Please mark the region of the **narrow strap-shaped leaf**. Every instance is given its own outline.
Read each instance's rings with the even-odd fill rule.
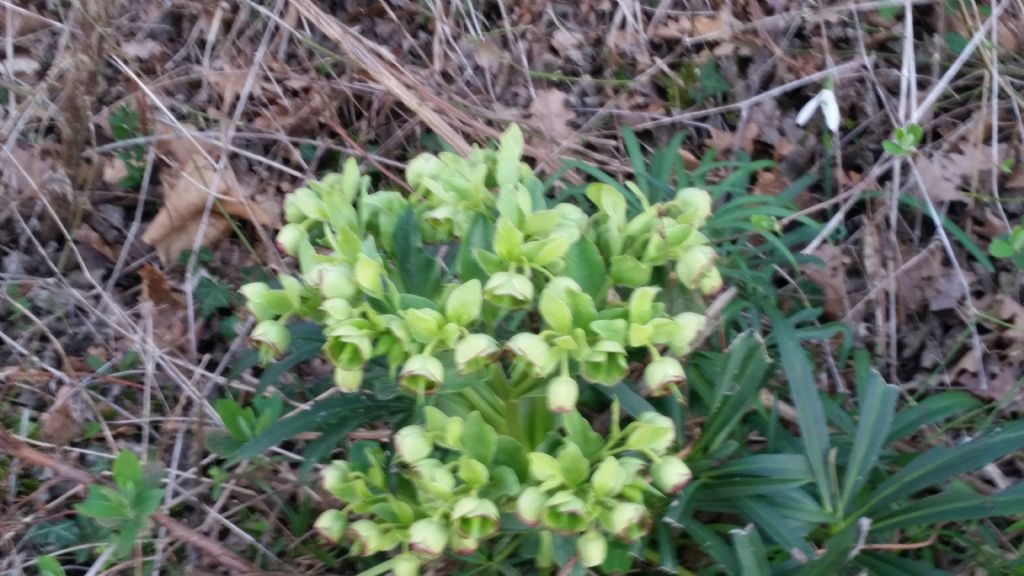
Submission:
[[[870,471],[876,462],[890,430],[898,396],[898,388],[884,383],[880,374],[858,364],[858,392],[860,399],[860,414],[853,445],[848,458],[842,489],[840,509],[845,510],[853,498],[864,485]]]
[[[893,553],[875,552],[865,552],[853,560],[855,564],[868,570],[870,574],[890,576],[953,576],[948,572],[937,569],[923,562],[901,557]]]
[[[740,565],[741,573],[746,576],[771,576],[771,567],[762,540],[754,525],[752,524],[742,529],[734,529],[729,532]]]
[[[959,522],[996,516],[1010,516],[1024,513],[1024,484],[1019,484],[991,496],[975,494],[950,493],[934,496],[913,502],[876,521],[873,526],[873,531],[878,532],[897,530],[913,526],[946,522]]]
[[[696,451],[711,452],[723,443],[753,404],[769,367],[769,362],[763,341],[756,335],[748,331],[739,336],[729,347],[725,354],[725,366],[715,384],[713,406],[710,411],[700,439],[695,447]]]
[[[610,398],[616,398],[620,401],[622,409],[632,416],[637,417],[646,412],[656,412],[655,408],[644,398],[635,391],[625,382],[620,382],[610,387],[602,386],[594,386],[599,390]]]
[[[700,550],[708,554],[714,562],[724,569],[728,574],[738,576],[742,575],[736,558],[726,541],[708,526],[692,518],[685,518],[682,522],[683,528],[689,534]]]
[[[857,543],[860,527],[858,523],[851,523],[828,540],[825,545],[825,553],[809,563],[796,574],[800,576],[832,576],[840,573],[840,569],[847,564],[852,550]]]
[[[934,424],[952,416],[965,413],[982,405],[981,401],[967,392],[955,391],[949,391],[930,395],[915,405],[906,407],[896,415],[887,441],[892,442],[902,439],[914,433],[923,426]]]
[[[788,381],[790,391],[796,410],[798,423],[804,448],[818,487],[823,507],[827,511],[834,510],[831,475],[827,460],[830,447],[829,433],[826,423],[824,412],[810,362],[795,333],[792,326],[778,311],[769,309],[767,313],[772,323],[782,366]]]
[[[962,443],[952,447],[936,447],[917,457],[905,467],[878,486],[856,516],[874,513],[890,503],[911,495],[930,486],[938,485],[959,474],[977,469],[1004,455],[1024,448],[1024,421],[1016,421],[1007,424],[994,432]]]
[[[765,531],[766,535],[779,544],[792,554],[795,552],[809,558],[813,555],[813,549],[791,522],[787,521],[784,514],[758,497],[735,498],[736,503],[746,517],[761,529]]]
[[[702,473],[702,477],[712,478],[722,476],[757,476],[794,479],[802,479],[808,482],[813,482],[813,476],[805,457],[800,454],[756,454],[742,457],[722,465],[713,467]]]

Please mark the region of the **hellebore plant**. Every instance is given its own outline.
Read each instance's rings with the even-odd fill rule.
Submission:
[[[714,250],[700,230],[712,211],[710,194],[698,188],[682,188],[672,200],[652,205],[638,193],[641,209],[631,214],[625,197],[612,186],[591,183],[585,194],[594,207],[562,203],[550,207],[530,166],[522,162],[523,137],[514,124],[503,134],[498,150],[474,149],[468,158],[446,153],[421,155],[409,162],[404,176],[413,194],[370,190],[370,181],[350,158],[341,174],[331,174],[288,195],[284,209],[287,222],[276,239],[297,262],[298,276],[281,275],[275,287],[260,282],[241,287],[257,323],[249,339],[267,362],[288,350],[290,319],[311,319],[322,327],[326,341],[322,352],[334,367],[334,382],[342,392],[353,393],[378,384],[363,376],[369,364],[386,365],[402,391],[416,397],[423,421],[395,432],[390,458],[380,445],[359,444],[360,457],[333,463],[323,473],[324,486],[344,507],[323,513],[316,525],[326,539],[346,542],[357,555],[391,552],[394,573],[416,574],[420,566],[447,552],[473,554],[517,517],[540,567],[553,566],[552,538],[574,537],[578,562],[590,568],[604,563],[610,540],[631,542],[645,535],[655,509],[689,480],[689,468],[671,452],[676,435],[670,421],[651,412],[620,429],[616,404],[607,437],[595,433],[575,409],[583,386],[620,384],[639,363],[642,394],[679,396],[687,377],[682,363],[705,323],[698,310],[673,310],[661,299],[665,285],[689,293],[692,305],[723,287]]]

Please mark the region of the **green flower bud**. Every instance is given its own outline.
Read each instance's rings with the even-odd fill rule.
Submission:
[[[588,381],[611,386],[620,381],[627,374],[628,366],[626,352],[623,346],[615,341],[603,340],[596,343],[583,357],[581,365],[581,373]]]
[[[479,538],[462,537],[455,533],[452,538],[452,546],[453,552],[457,555],[466,556],[474,553],[479,547]]]
[[[336,326],[329,332],[323,349],[327,357],[336,365],[348,370],[360,369],[372,355],[373,350],[370,331],[351,323]]]
[[[692,479],[692,473],[686,464],[679,458],[673,455],[669,455],[661,458],[652,465],[651,470],[651,476],[655,486],[665,494],[674,494],[683,488]]]
[[[417,354],[410,357],[403,366],[399,375],[399,384],[410,391],[422,391],[426,393],[434,393],[440,388],[444,380],[444,368],[442,363],[435,357],[423,354]]]
[[[333,494],[337,492],[343,484],[349,480],[351,472],[351,468],[348,462],[340,460],[336,460],[325,467],[321,474],[322,484],[325,490]]]
[[[712,247],[704,245],[699,245],[685,248],[676,260],[675,271],[678,281],[691,290],[697,288],[698,282],[714,268],[716,253]]]
[[[664,395],[670,392],[673,385],[683,383],[687,380],[682,366],[679,361],[670,357],[664,356],[651,361],[645,369],[643,377],[646,386],[652,395],[659,396]]]
[[[527,332],[517,334],[510,339],[506,345],[508,350],[531,366],[533,375],[539,378],[545,376],[553,370],[557,362],[557,356],[553,354],[549,345],[541,335]]]
[[[333,380],[336,387],[342,392],[350,393],[359,391],[363,378],[363,370],[359,368],[351,370],[348,370],[339,366],[335,366],[333,373]]]
[[[536,526],[539,522],[543,509],[548,497],[542,490],[534,486],[529,486],[522,491],[516,501],[516,513],[518,518],[525,524],[532,526]]]
[[[266,283],[260,282],[254,282],[242,286],[238,289],[246,299],[246,306],[253,314],[258,321],[262,321],[272,319],[278,315],[272,307],[267,304],[266,297],[272,290]]]
[[[428,457],[433,451],[433,444],[428,433],[422,426],[416,425],[412,425],[401,428],[395,435],[394,440],[396,451],[400,458],[408,464],[412,465],[423,459]]]
[[[575,408],[579,395],[579,387],[577,383],[573,378],[566,376],[556,376],[550,380],[547,389],[547,404],[550,411],[557,413],[563,413],[571,411]]]
[[[651,320],[655,315],[657,311],[655,304],[655,299],[661,288],[653,286],[646,286],[634,290],[630,296],[629,301],[629,322],[637,324],[644,324]]]
[[[383,532],[379,526],[371,520],[363,519],[355,522],[351,524],[348,530],[348,534],[353,543],[352,550],[355,553],[365,557],[384,550],[383,546],[384,542],[384,536]]]
[[[499,514],[497,508],[493,502],[472,496],[466,496],[457,501],[453,507],[451,517],[453,526],[456,532],[460,537],[470,539],[477,539],[491,535],[498,529],[499,521]]]
[[[325,321],[331,326],[352,318],[355,314],[354,308],[346,299],[334,298],[323,301],[320,306],[321,311],[325,313],[326,317]]]
[[[577,540],[577,553],[581,565],[588,568],[592,568],[600,565],[605,561],[608,546],[606,538],[599,532],[595,530],[590,530],[581,535]]]
[[[309,242],[308,234],[304,228],[298,224],[290,223],[281,228],[276,237],[276,241],[283,251],[290,255],[294,256],[299,253],[299,245]]]
[[[391,561],[391,567],[393,576],[420,576],[420,561],[415,554],[405,553],[395,556]]]
[[[326,221],[328,217],[326,206],[317,194],[313,190],[304,187],[295,190],[289,197],[297,210],[301,212],[305,219],[309,219],[319,221]]]
[[[382,293],[383,268],[381,263],[377,260],[372,259],[361,252],[356,260],[355,269],[355,277],[358,284],[361,289],[368,294],[376,296]]]
[[[628,479],[627,473],[623,468],[618,459],[613,456],[608,456],[598,465],[591,476],[590,480],[594,493],[600,497],[615,497],[622,491],[623,487]]]
[[[683,312],[674,317],[676,328],[669,343],[670,349],[676,354],[682,356],[689,354],[691,350],[691,346],[705,325],[706,321],[705,316],[692,312]]]
[[[709,193],[702,189],[691,187],[679,189],[673,202],[680,208],[681,213],[677,219],[680,224],[688,224],[698,228],[702,227],[711,213],[712,207],[712,199]]]
[[[638,288],[649,284],[652,273],[652,266],[642,262],[633,256],[624,254],[613,257],[610,262],[610,275],[614,283],[618,285],[634,288]]]
[[[445,171],[446,167],[443,161],[433,154],[420,154],[407,163],[405,173],[406,180],[413,189],[422,192],[424,187],[423,182],[428,179],[434,180]]]
[[[298,202],[292,194],[288,194],[285,198],[283,209],[285,221],[289,223],[301,223],[307,219]]]
[[[426,308],[416,308],[405,310],[401,312],[402,316],[405,320],[411,335],[418,341],[424,344],[427,344],[437,339],[445,322],[444,316],[440,313],[434,310]]]
[[[496,223],[494,241],[494,249],[496,253],[502,260],[513,263],[519,261],[521,248],[524,242],[524,236],[511,221],[501,216]]]
[[[249,336],[250,345],[259,348],[261,360],[267,361],[281,357],[287,351],[290,340],[290,334],[288,328],[278,321],[272,320],[265,320],[256,324]]]
[[[430,557],[441,555],[448,543],[449,529],[443,522],[434,518],[426,518],[414,522],[409,529],[409,544],[414,552]]]
[[[325,299],[339,299],[350,300],[359,293],[359,286],[354,277],[353,269],[348,264],[338,264],[334,265],[320,265],[315,272],[316,283]]]
[[[459,372],[465,374],[477,371],[491,364],[500,353],[497,342],[490,335],[479,334],[470,334],[461,339],[455,346],[454,355],[456,365]]]
[[[634,541],[646,534],[650,527],[650,517],[648,511],[643,505],[632,502],[620,502],[610,511],[607,523],[608,529],[620,539],[629,542]]]
[[[570,491],[559,491],[546,501],[542,515],[542,521],[545,526],[557,532],[564,534],[574,534],[580,532],[590,523],[586,515],[586,507],[583,501]]]
[[[697,288],[703,295],[709,295],[718,293],[722,288],[724,284],[724,281],[719,270],[713,267],[697,282]]]
[[[456,483],[456,479],[447,466],[436,459],[430,458],[419,460],[414,466],[414,470],[420,479],[416,484],[427,488],[433,494],[444,497],[450,495],[454,488]]]
[[[484,288],[485,297],[497,306],[504,308],[516,308],[528,306],[532,302],[534,295],[534,288],[530,279],[521,274],[510,272],[497,272],[489,278]]]
[[[465,326],[474,321],[479,317],[482,305],[482,288],[479,280],[473,279],[455,288],[449,295],[445,305],[445,315],[448,320],[460,326]]]
[[[474,488],[479,488],[486,484],[490,479],[490,474],[486,465],[468,456],[464,455],[459,459],[458,475],[464,482]]]
[[[628,426],[626,432],[626,447],[630,449],[649,450],[657,454],[664,454],[675,440],[675,428],[672,419],[655,412],[646,412],[641,414],[639,418]]]
[[[324,512],[318,517],[314,524],[314,528],[319,532],[321,536],[332,543],[336,543],[340,541],[344,534],[348,524],[347,517],[341,510],[333,509]]]

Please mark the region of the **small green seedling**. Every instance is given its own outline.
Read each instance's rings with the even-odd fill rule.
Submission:
[[[994,238],[989,246],[989,253],[994,257],[1000,259],[1010,259],[1019,267],[1024,268],[1024,224],[1019,224],[1008,234]]]
[[[142,466],[137,458],[132,452],[125,450],[120,452],[113,465],[112,472],[116,487],[95,484],[90,486],[85,500],[75,506],[77,512],[96,521],[100,526],[110,530],[115,557],[123,557],[130,554],[133,546],[139,536],[147,527],[149,516],[159,508],[164,491],[159,488],[159,480],[151,475],[144,475]]]
[[[65,576],[66,573],[58,560],[52,556],[42,556],[37,559],[36,564],[40,576]]]
[[[214,404],[215,409],[224,424],[226,433],[213,433],[208,439],[208,445],[210,449],[219,454],[229,454],[265,430],[279,418],[283,408],[283,399],[279,394],[269,397],[258,397],[253,400],[252,405],[244,408],[235,400],[228,398],[219,399]]]
[[[923,135],[923,130],[917,123],[910,123],[904,127],[896,128],[892,139],[883,141],[882,145],[884,150],[888,153],[894,156],[909,156],[917,150],[917,145],[922,141]]]

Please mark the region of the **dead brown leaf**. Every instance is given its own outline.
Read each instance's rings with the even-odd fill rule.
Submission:
[[[734,132],[719,130],[713,127],[708,127],[711,137],[705,140],[706,145],[717,151],[729,151],[733,146],[737,146],[746,152],[751,153],[754,147],[754,143],[760,133],[760,127],[756,124],[748,122],[745,127],[742,135],[738,137]]]
[[[176,348],[184,344],[187,336],[187,310],[185,304],[184,296],[172,288],[163,272],[152,265],[146,264],[138,271],[142,281],[142,292],[139,300],[148,305],[153,327],[153,340],[160,348]]]
[[[77,243],[90,247],[111,262],[117,261],[117,253],[95,230],[86,224],[82,224],[75,233],[74,238]]]
[[[565,106],[566,94],[556,89],[545,89],[537,91],[537,97],[530,108],[532,118],[551,142],[565,143],[573,139],[575,135],[575,129],[570,126],[569,122],[575,119],[576,113]]]
[[[937,152],[929,156],[922,154],[916,157],[914,162],[924,184],[925,192],[933,202],[962,201],[968,200],[962,193],[966,180],[978,174],[992,169],[992,151],[990,146],[967,146],[961,152],[951,151]]]
[[[54,402],[41,417],[40,421],[41,427],[40,431],[43,439],[59,446],[64,446],[77,437],[82,433],[87,414],[87,410],[76,385],[64,385],[57,392]]]
[[[180,170],[172,172],[166,170],[161,175],[164,205],[151,222],[142,237],[143,241],[154,247],[164,264],[173,262],[183,250],[191,248],[202,224],[202,216],[210,193],[209,188],[215,181],[216,167],[203,156],[196,154],[184,164]],[[274,224],[266,211],[258,205],[245,200],[236,177],[230,167],[225,166],[216,192],[219,204],[227,214],[267,226]],[[230,228],[228,221],[215,205],[210,213],[202,244],[208,246],[225,236]]]

